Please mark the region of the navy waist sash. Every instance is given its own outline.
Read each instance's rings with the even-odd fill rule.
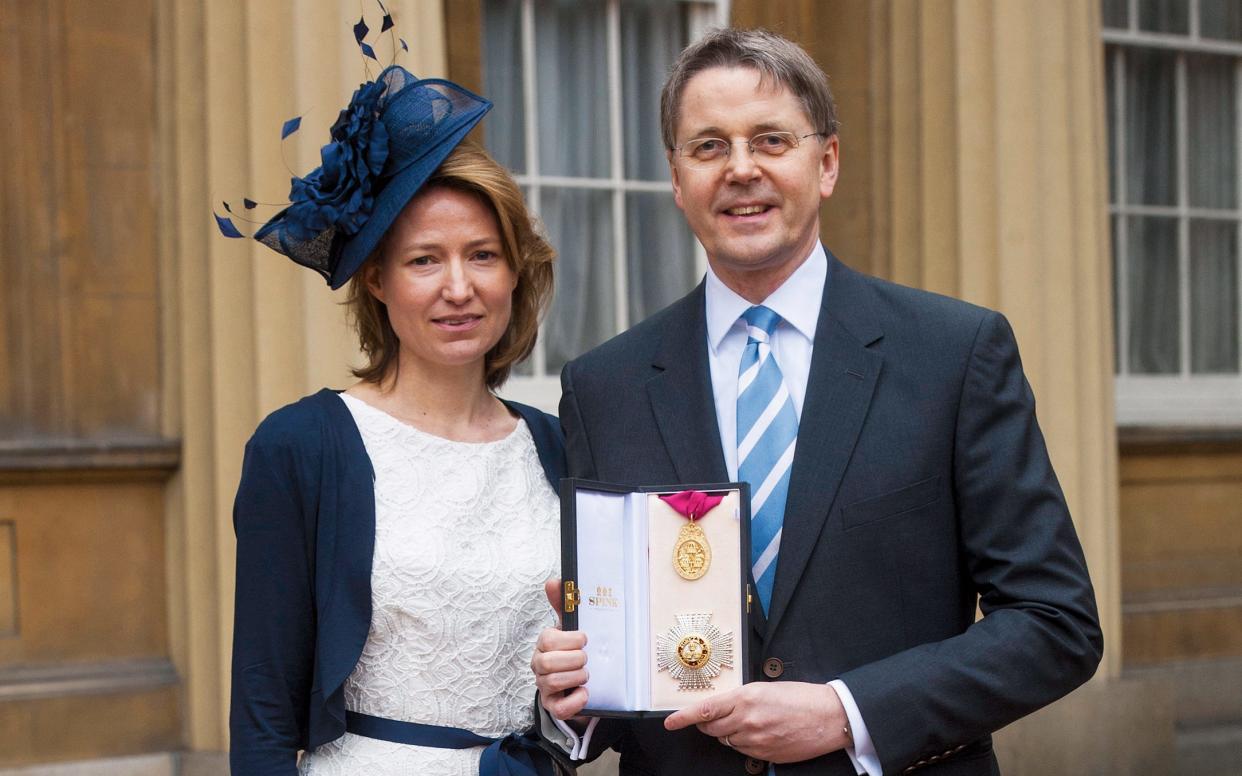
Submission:
[[[537,734],[529,733],[521,735],[514,733],[498,739],[482,736],[464,729],[381,718],[346,710],[346,730],[355,735],[402,744],[449,749],[463,749],[481,746],[487,747],[481,756],[479,770],[480,776],[557,776],[552,757],[539,746]]]

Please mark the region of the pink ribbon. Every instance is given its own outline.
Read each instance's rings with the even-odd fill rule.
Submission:
[[[692,490],[687,490],[672,494],[658,496],[679,513],[693,521],[703,516],[723,500],[724,495],[714,495]]]

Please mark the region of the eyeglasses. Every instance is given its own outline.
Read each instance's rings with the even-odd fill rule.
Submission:
[[[728,141],[718,138],[707,137],[693,139],[674,149],[682,160],[691,167],[704,168],[721,167],[730,156],[734,143],[744,141]],[[760,161],[778,158],[799,146],[801,141],[806,138],[825,135],[821,131],[800,135],[785,131],[770,131],[757,134],[745,141],[751,155]]]

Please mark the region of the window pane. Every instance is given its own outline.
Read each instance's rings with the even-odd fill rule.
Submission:
[[[1130,317],[1128,324],[1130,374],[1177,374],[1180,370],[1179,305],[1179,284],[1177,262],[1177,220],[1172,218],[1148,218],[1130,217],[1127,234],[1128,262],[1127,288]]]
[[[1200,33],[1202,37],[1229,40],[1242,41],[1242,5],[1236,0],[1200,0]]]
[[[696,280],[694,266],[694,238],[676,205],[672,193],[633,192],[626,194],[627,246],[627,274],[629,290],[629,320],[637,323],[684,295],[692,288]]]
[[[521,3],[516,0],[483,0],[483,47],[481,55],[485,96],[495,103],[484,128],[486,147],[499,162],[519,174],[526,172],[525,146],[525,115],[523,97],[523,72],[521,48]]]
[[[1176,141],[1174,127],[1174,55],[1165,52],[1136,50],[1126,50],[1125,120],[1127,202],[1131,204],[1175,205],[1176,160]]]
[[[610,135],[607,63],[606,6],[602,0],[535,0],[535,35],[539,131],[540,173],[548,175],[586,177],[608,177]]]
[[[1191,221],[1190,291],[1191,295],[1191,368],[1193,373],[1237,373],[1238,367],[1237,223],[1230,221],[1202,221]]]
[[[1102,18],[1102,23],[1104,27],[1118,28],[1124,29],[1128,27],[1128,0],[1102,0],[1101,4]]]
[[[612,230],[611,191],[546,188],[542,192],[540,214],[547,228],[549,237],[559,256],[556,266],[556,293],[546,326],[545,345],[547,374],[557,375],[566,362],[615,334],[615,295],[613,277],[614,240]]]
[[[1180,34],[1189,34],[1189,15],[1188,0],[1138,0],[1138,20],[1140,29],[1146,31]]]
[[[1107,137],[1109,160],[1108,172],[1109,202],[1113,204],[1117,203],[1117,187],[1118,163],[1116,143],[1118,118],[1116,109],[1117,87],[1115,72],[1113,65],[1116,50],[1112,47],[1107,47],[1105,54],[1105,64]]]
[[[1233,60],[1224,57],[1206,56],[1187,57],[1189,190],[1191,206],[1233,208],[1236,201],[1236,164],[1235,93]]]
[[[1112,300],[1114,320],[1114,334],[1113,338],[1114,350],[1114,371],[1117,375],[1122,373],[1121,360],[1121,337],[1123,323],[1121,315],[1121,296],[1119,292],[1122,282],[1122,278],[1120,274],[1118,228],[1120,218],[1114,214],[1110,219],[1110,253],[1112,273]]]
[[[659,123],[659,94],[667,72],[688,38],[688,5],[684,3],[670,3],[663,0],[630,0],[621,4],[622,104],[624,135],[625,176],[630,179],[651,180],[668,180],[669,174]]]

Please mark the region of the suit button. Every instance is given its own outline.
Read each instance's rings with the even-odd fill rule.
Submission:
[[[767,769],[767,763],[763,761],[754,758],[748,757],[745,762],[745,768],[747,773],[756,776],[759,774],[763,774]]]
[[[783,673],[784,668],[783,663],[779,658],[772,657],[765,660],[763,664],[763,672],[768,678],[775,679],[780,677]]]

